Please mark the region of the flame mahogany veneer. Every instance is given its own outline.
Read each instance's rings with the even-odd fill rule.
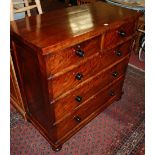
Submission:
[[[54,11],[40,15],[28,17],[27,18],[11,22],[11,43],[13,48],[12,55],[15,66],[16,74],[19,88],[24,106],[23,112],[25,111],[26,118],[31,121],[34,125],[49,142],[54,150],[56,151],[60,150],[64,142],[106,108],[107,106],[121,98],[124,79],[136,30],[137,22],[140,15],[138,12],[115,6],[101,2],[98,2],[91,5],[82,5]],[[18,105],[18,107],[23,108]]]

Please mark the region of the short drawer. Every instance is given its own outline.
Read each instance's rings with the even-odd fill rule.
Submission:
[[[98,52],[99,52],[101,43],[101,37],[99,36],[96,37],[91,39],[78,44],[78,45],[73,46],[65,49],[61,51],[54,52],[46,56],[45,55],[45,60],[46,64],[47,72],[48,77],[68,67],[71,67],[71,65],[74,65],[83,61],[92,55]]]
[[[99,74],[89,81],[78,88],[74,90],[70,93],[64,97],[57,100],[52,103],[51,104],[51,109],[54,109],[55,117],[55,122],[58,122],[63,119],[69,114],[72,113],[73,110],[82,104],[88,99],[102,89],[107,85],[111,84],[111,82],[120,78],[123,76],[124,76],[126,70],[128,59],[123,60],[123,61],[109,69],[105,71],[101,71]]]
[[[128,42],[112,50],[104,52],[103,55],[98,55],[85,63],[74,69],[62,75],[48,81],[49,93],[50,100],[52,100],[58,97],[64,93],[72,89],[78,85],[84,82],[88,79],[95,75],[102,70],[116,62],[124,58],[130,51],[130,43]]]
[[[130,21],[132,22],[128,22],[122,25],[118,28],[113,30],[111,30],[105,34],[104,42],[103,44],[103,48],[106,49],[116,45],[118,43],[124,40],[133,34],[134,34],[135,30],[135,21]]]
[[[119,98],[122,92],[123,78],[122,79],[118,81],[113,85],[104,90],[99,92],[97,95],[92,97],[89,101],[85,103],[81,106],[76,109],[74,113],[65,119],[61,122],[51,127],[51,138],[55,140],[53,141],[57,141],[63,139],[67,134],[68,133],[75,129],[76,130],[75,128],[81,128],[85,122],[88,118],[89,116],[89,121],[95,117],[89,115],[93,114],[99,107],[106,105],[105,105],[107,101],[111,100],[112,102]]]

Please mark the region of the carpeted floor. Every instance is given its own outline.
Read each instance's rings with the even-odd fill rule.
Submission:
[[[62,150],[58,153],[53,152],[49,144],[40,134],[33,126],[30,122],[25,122],[15,109],[11,105],[11,121],[10,127],[11,133],[10,137],[11,145],[10,147],[11,151],[11,155],[56,155],[54,154],[61,155],[144,155],[145,142],[145,125],[144,121],[145,117],[145,107],[144,103],[145,99],[144,92],[144,71],[143,73],[130,67],[129,67],[125,81],[124,86],[124,93],[120,101],[116,102],[110,106],[76,134],[64,144]]]
[[[145,61],[140,61],[139,59],[139,55],[134,53],[135,52],[131,52],[130,60],[129,61],[130,65],[132,65],[134,67],[143,71],[145,71]]]

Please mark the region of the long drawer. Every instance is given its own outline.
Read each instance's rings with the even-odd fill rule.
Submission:
[[[69,114],[77,107],[79,106],[84,102],[90,97],[110,83],[115,80],[119,78],[124,75],[127,65],[128,61],[128,58],[126,58],[126,59],[109,69],[104,71],[102,71],[96,76],[91,79],[81,86],[71,92],[64,97],[52,102],[51,105],[51,111],[54,107],[55,119],[55,123],[59,122],[60,121],[66,117]]]
[[[106,106],[106,102],[109,100],[113,100],[113,101],[120,96],[122,92],[123,78],[118,81],[118,79],[115,84],[113,84],[109,87],[105,89],[104,89],[97,94],[93,96],[85,103],[76,109],[74,113],[73,114],[69,116],[61,122],[53,126],[52,127],[50,133],[51,131],[50,137],[51,135],[51,139],[52,139],[57,142],[57,141],[62,139],[66,136],[68,132],[70,132],[76,128],[77,128],[78,125],[82,125],[82,123],[84,123],[88,116],[90,118],[93,113],[99,108],[105,104]]]
[[[108,66],[111,65],[116,62],[119,61],[127,55],[130,51],[130,42],[132,41],[130,41],[117,47],[116,48],[109,51],[103,52],[103,54],[99,54],[90,60],[76,68],[64,74],[54,78],[48,81],[49,94],[50,100],[52,100],[58,97],[64,93],[75,87],[80,84],[84,82],[89,78],[92,76],[96,75],[98,72],[104,69]]]
[[[110,32],[108,32],[105,34],[105,38],[103,39],[105,40],[103,44],[104,44],[104,49],[109,48],[124,40],[130,36],[135,32],[135,28],[136,28],[135,26],[136,24],[134,20],[132,20],[132,21],[124,23],[125,24],[121,25],[117,28],[113,30],[110,30]]]
[[[100,51],[101,37],[102,36],[98,36],[96,37],[91,39],[84,42],[80,43],[79,44],[65,49],[61,51],[53,52],[45,57],[46,66],[47,70],[47,75],[49,78],[49,76],[59,72],[64,69],[71,66],[81,62],[85,60],[92,55]]]

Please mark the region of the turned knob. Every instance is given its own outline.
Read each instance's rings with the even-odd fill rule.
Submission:
[[[80,96],[76,96],[75,100],[78,102],[81,102],[82,101],[82,97]]]
[[[78,123],[81,122],[81,118],[79,116],[75,116],[74,118]]]
[[[116,50],[115,53],[118,57],[121,57],[122,56],[122,52],[118,50]]]
[[[80,57],[84,57],[84,53],[85,55],[84,50],[83,52],[80,48],[75,51],[76,55]]]
[[[126,35],[125,31],[121,30],[119,32],[118,30],[118,34],[122,37],[125,37]]]
[[[81,80],[83,77],[84,76],[80,73],[77,73],[75,77],[77,80]]]
[[[117,77],[118,76],[118,72],[116,71],[115,71],[112,73],[113,77]]]
[[[115,94],[115,92],[114,91],[110,91],[109,95],[110,93],[110,96],[114,96]]]

